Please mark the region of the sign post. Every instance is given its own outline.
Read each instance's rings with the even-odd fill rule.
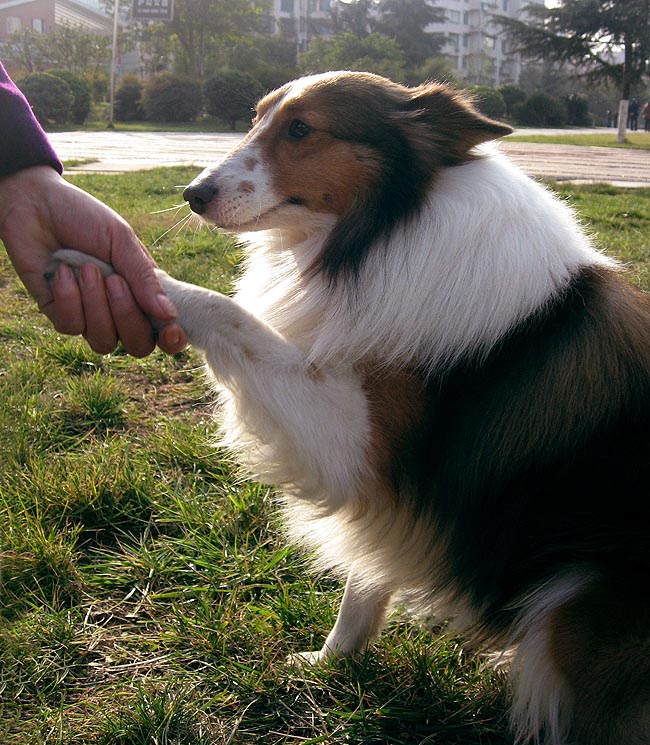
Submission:
[[[117,60],[118,18],[119,20],[119,0],[115,0],[114,7],[113,30],[112,44],[111,61],[109,89],[109,119],[108,128],[114,128],[114,104],[115,82],[115,75]]]

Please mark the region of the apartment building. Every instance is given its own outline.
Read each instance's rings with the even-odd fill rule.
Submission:
[[[508,41],[500,31],[500,27],[494,20],[495,15],[522,18],[524,6],[532,3],[544,5],[544,0],[439,0],[434,7],[444,9],[445,17],[444,22],[430,25],[428,31],[444,34],[445,44],[441,52],[452,61],[459,77],[469,83],[496,86],[510,82],[518,82],[521,69],[521,57],[510,50]]]
[[[331,0],[272,0],[270,9],[271,23],[271,32],[276,33],[283,33],[296,37],[298,51],[305,51],[313,38],[319,36],[326,36],[331,34],[331,17],[330,12]]]
[[[508,43],[493,19],[494,14],[521,18],[524,6],[530,2],[543,4],[545,0],[438,0],[431,4],[444,12],[444,22],[429,25],[427,31],[443,35],[446,41],[441,52],[452,61],[458,77],[474,84],[496,85],[518,81],[521,68],[520,56],[509,51]],[[295,36],[299,52],[306,49],[314,36],[325,36],[331,33],[330,0],[271,0],[271,31],[275,33],[287,33]]]

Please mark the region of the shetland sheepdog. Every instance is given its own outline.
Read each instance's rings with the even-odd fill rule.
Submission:
[[[233,299],[159,274],[192,344],[202,350],[221,397],[222,439],[253,476],[278,486],[289,535],[312,552],[318,566],[348,577],[338,617],[321,650],[301,655],[313,664],[360,652],[381,629],[394,599],[405,597],[420,611],[453,617],[468,638],[490,650],[508,650],[514,691],[511,715],[515,739],[551,745],[647,745],[650,741],[650,301],[623,278],[620,266],[599,252],[568,206],[525,175],[488,142],[512,130],[479,114],[463,94],[437,82],[410,88],[367,73],[339,72],[301,78],[262,98],[250,132],[223,162],[204,170],[183,192],[193,211],[225,230],[247,234],[247,261]]]

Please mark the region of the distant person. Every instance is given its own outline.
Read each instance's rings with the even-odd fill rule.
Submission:
[[[644,120],[644,132],[650,132],[650,100],[644,106],[642,112],[642,116]]]
[[[633,98],[629,103],[628,114],[628,126],[632,131],[636,131],[638,128],[638,119],[640,110],[640,106],[637,98]]]
[[[127,352],[139,357],[147,355],[155,348],[156,336],[146,314],[166,323],[160,330],[157,343],[165,352],[174,353],[184,348],[186,337],[179,325],[174,323],[175,309],[165,294],[154,272],[155,263],[127,223],[106,205],[62,178],[62,165],[25,98],[12,81],[0,62],[0,236],[16,271],[40,309],[60,332],[73,335],[82,334],[96,352],[105,353],[112,351],[120,340]],[[90,264],[82,268],[77,280],[68,266],[60,266],[52,282],[45,280],[52,253],[63,247],[73,248],[113,264],[118,274],[104,280],[96,267]]]

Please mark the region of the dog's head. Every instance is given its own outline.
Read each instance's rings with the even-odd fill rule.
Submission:
[[[370,73],[337,72],[300,78],[267,95],[259,102],[251,130],[238,147],[219,165],[205,169],[183,192],[192,209],[206,219],[228,230],[242,232],[275,228],[307,232],[327,225],[330,233],[323,250],[323,264],[333,275],[346,267],[357,269],[372,243],[416,210],[433,179],[442,168],[459,165],[472,158],[471,150],[476,144],[508,134],[511,128],[488,119],[476,112],[466,97],[442,83],[429,83],[411,89]]]

